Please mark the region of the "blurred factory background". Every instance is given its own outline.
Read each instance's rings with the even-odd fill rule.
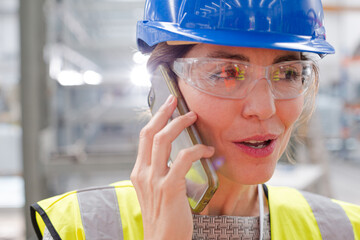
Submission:
[[[145,68],[147,58],[136,51],[135,33],[136,21],[142,18],[144,0],[0,0],[0,178],[0,240],[35,239],[28,214],[29,204],[49,196],[84,187],[107,184],[128,178],[136,157],[138,132],[147,121],[147,95],[149,83]],[[295,164],[289,164],[285,158],[281,160],[271,184],[278,185],[287,185],[319,193],[342,200],[360,204],[360,29],[360,2],[351,0],[323,0],[327,37],[338,52],[320,62],[321,78],[316,111],[308,126],[301,129],[303,145],[293,142]]]

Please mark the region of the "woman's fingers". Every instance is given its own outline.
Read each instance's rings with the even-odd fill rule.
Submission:
[[[189,148],[181,150],[173,164],[171,165],[169,173],[169,178],[174,178],[171,180],[180,179],[184,179],[191,167],[193,162],[202,158],[210,158],[215,152],[215,151],[214,147],[208,146],[202,144],[198,144]]]
[[[183,130],[191,125],[196,121],[197,117],[194,112],[190,112],[186,114],[178,117],[173,120],[154,136],[153,146],[152,151],[152,167],[156,170],[159,175],[163,175],[168,171],[167,162],[169,158],[171,150],[171,145],[174,140],[178,137]]]
[[[170,95],[166,102],[162,105],[158,112],[154,115],[146,126],[141,130],[139,138],[138,156],[135,165],[135,169],[139,165],[150,165],[151,161],[151,155],[154,135],[159,132],[167,124],[169,119],[176,108],[177,100],[173,95]]]
[[[174,119],[168,124],[168,122],[176,107],[177,101],[175,97],[171,96],[143,129],[140,134],[138,156],[133,170],[131,174],[131,181],[133,182],[140,205],[142,213],[144,232],[144,239],[168,239],[169,236],[174,236],[178,239],[191,239],[192,231],[192,224],[191,211],[188,200],[186,196],[186,183],[185,176],[191,167],[193,162],[203,157],[211,157],[214,153],[214,149],[200,144],[181,150],[169,170],[167,163],[170,155],[172,142],[178,137],[181,132],[195,122],[197,118],[196,114],[192,112],[178,117]]]

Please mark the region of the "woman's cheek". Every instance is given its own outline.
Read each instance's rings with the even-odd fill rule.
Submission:
[[[222,126],[227,126],[230,120],[229,113],[234,114],[229,111],[229,107],[224,103],[229,102],[224,99],[217,98],[207,94],[201,92],[189,86],[182,81],[179,81],[179,86],[181,91],[190,110],[195,112],[198,117],[196,124],[204,141],[205,144],[214,145],[217,138],[219,138],[222,131],[224,127]]]
[[[292,130],[293,132],[295,122],[298,120],[301,114],[303,109],[304,100],[303,96],[295,99],[282,101],[278,101],[276,104],[277,114],[281,121],[284,127],[284,131],[282,139],[282,141],[279,153],[279,157],[282,155],[286,148],[289,142],[291,136]]]
[[[304,97],[302,96],[295,99],[287,100],[283,100],[277,101],[276,106],[276,113],[281,120],[284,125],[286,129],[291,128],[301,115],[303,108],[304,101]]]

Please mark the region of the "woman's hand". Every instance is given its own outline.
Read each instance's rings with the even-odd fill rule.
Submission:
[[[145,240],[152,240],[173,239],[186,240],[192,238],[193,226],[192,215],[186,194],[185,176],[191,167],[192,163],[198,159],[211,157],[214,153],[214,148],[203,145],[197,145],[187,149],[180,151],[174,162],[169,169],[167,165],[171,150],[171,143],[185,128],[191,125],[196,121],[197,117],[195,113],[191,112],[183,116],[178,117],[167,124],[169,119],[176,108],[177,100],[174,96],[170,96],[165,103],[142,130],[140,134],[139,145],[137,160],[131,175],[131,180],[135,188],[141,208],[142,214]]]

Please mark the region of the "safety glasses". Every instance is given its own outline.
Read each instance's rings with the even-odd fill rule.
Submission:
[[[304,94],[315,80],[315,67],[313,61],[301,60],[281,62],[267,66],[262,66],[251,64],[248,62],[229,59],[203,58],[177,58],[173,64],[173,70],[178,77],[184,80],[189,84],[200,91],[218,97],[234,99],[241,99],[247,96],[247,95],[260,80],[266,80],[275,99],[292,99]]]

